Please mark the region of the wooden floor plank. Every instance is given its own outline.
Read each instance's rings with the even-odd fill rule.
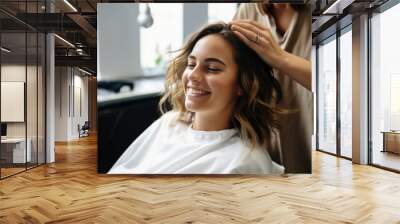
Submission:
[[[400,175],[373,167],[353,164],[349,161],[318,152],[313,152],[313,175],[285,175],[281,177],[229,175],[225,176],[200,176],[188,175],[178,176],[168,175],[148,176],[100,175],[96,173],[97,150],[95,137],[91,136],[74,142],[56,144],[56,163],[45,165],[0,181],[0,223],[212,223],[400,223]]]

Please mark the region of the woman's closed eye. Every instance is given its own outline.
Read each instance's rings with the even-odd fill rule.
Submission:
[[[217,73],[223,70],[220,69],[215,67],[208,67],[207,70],[212,73]]]
[[[204,66],[205,70],[206,70],[211,73],[217,73],[223,70],[219,68],[214,66],[206,65]],[[190,63],[190,61],[187,65],[187,68],[192,69],[193,69],[197,66],[196,65],[195,63]]]
[[[197,66],[196,65],[195,63],[188,63],[187,66],[188,68],[193,69]]]

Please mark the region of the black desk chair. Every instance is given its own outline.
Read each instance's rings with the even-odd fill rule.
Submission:
[[[82,137],[87,137],[89,134],[90,125],[89,127],[89,121],[85,121],[84,125],[81,128],[79,124],[78,125],[79,138]]]

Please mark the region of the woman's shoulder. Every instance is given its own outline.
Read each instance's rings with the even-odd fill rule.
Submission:
[[[163,127],[168,128],[178,128],[178,129],[189,126],[188,125],[188,124],[180,120],[180,113],[177,111],[172,110],[163,114],[159,119],[159,121]]]
[[[252,147],[250,143],[241,139],[238,144],[240,145],[239,150],[240,148],[239,155],[240,155],[236,165],[232,172],[232,173],[253,174],[284,174],[284,167],[274,162],[271,158],[266,148],[259,145]]]
[[[177,119],[179,115],[180,114],[176,111],[173,110],[169,111],[163,114],[160,118],[160,120],[167,122],[173,122],[173,120]]]

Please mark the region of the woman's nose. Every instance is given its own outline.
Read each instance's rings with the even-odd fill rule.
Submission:
[[[193,81],[197,81],[200,82],[202,78],[202,76],[200,66],[196,66],[196,67],[189,71],[189,72],[188,76],[189,80]]]

